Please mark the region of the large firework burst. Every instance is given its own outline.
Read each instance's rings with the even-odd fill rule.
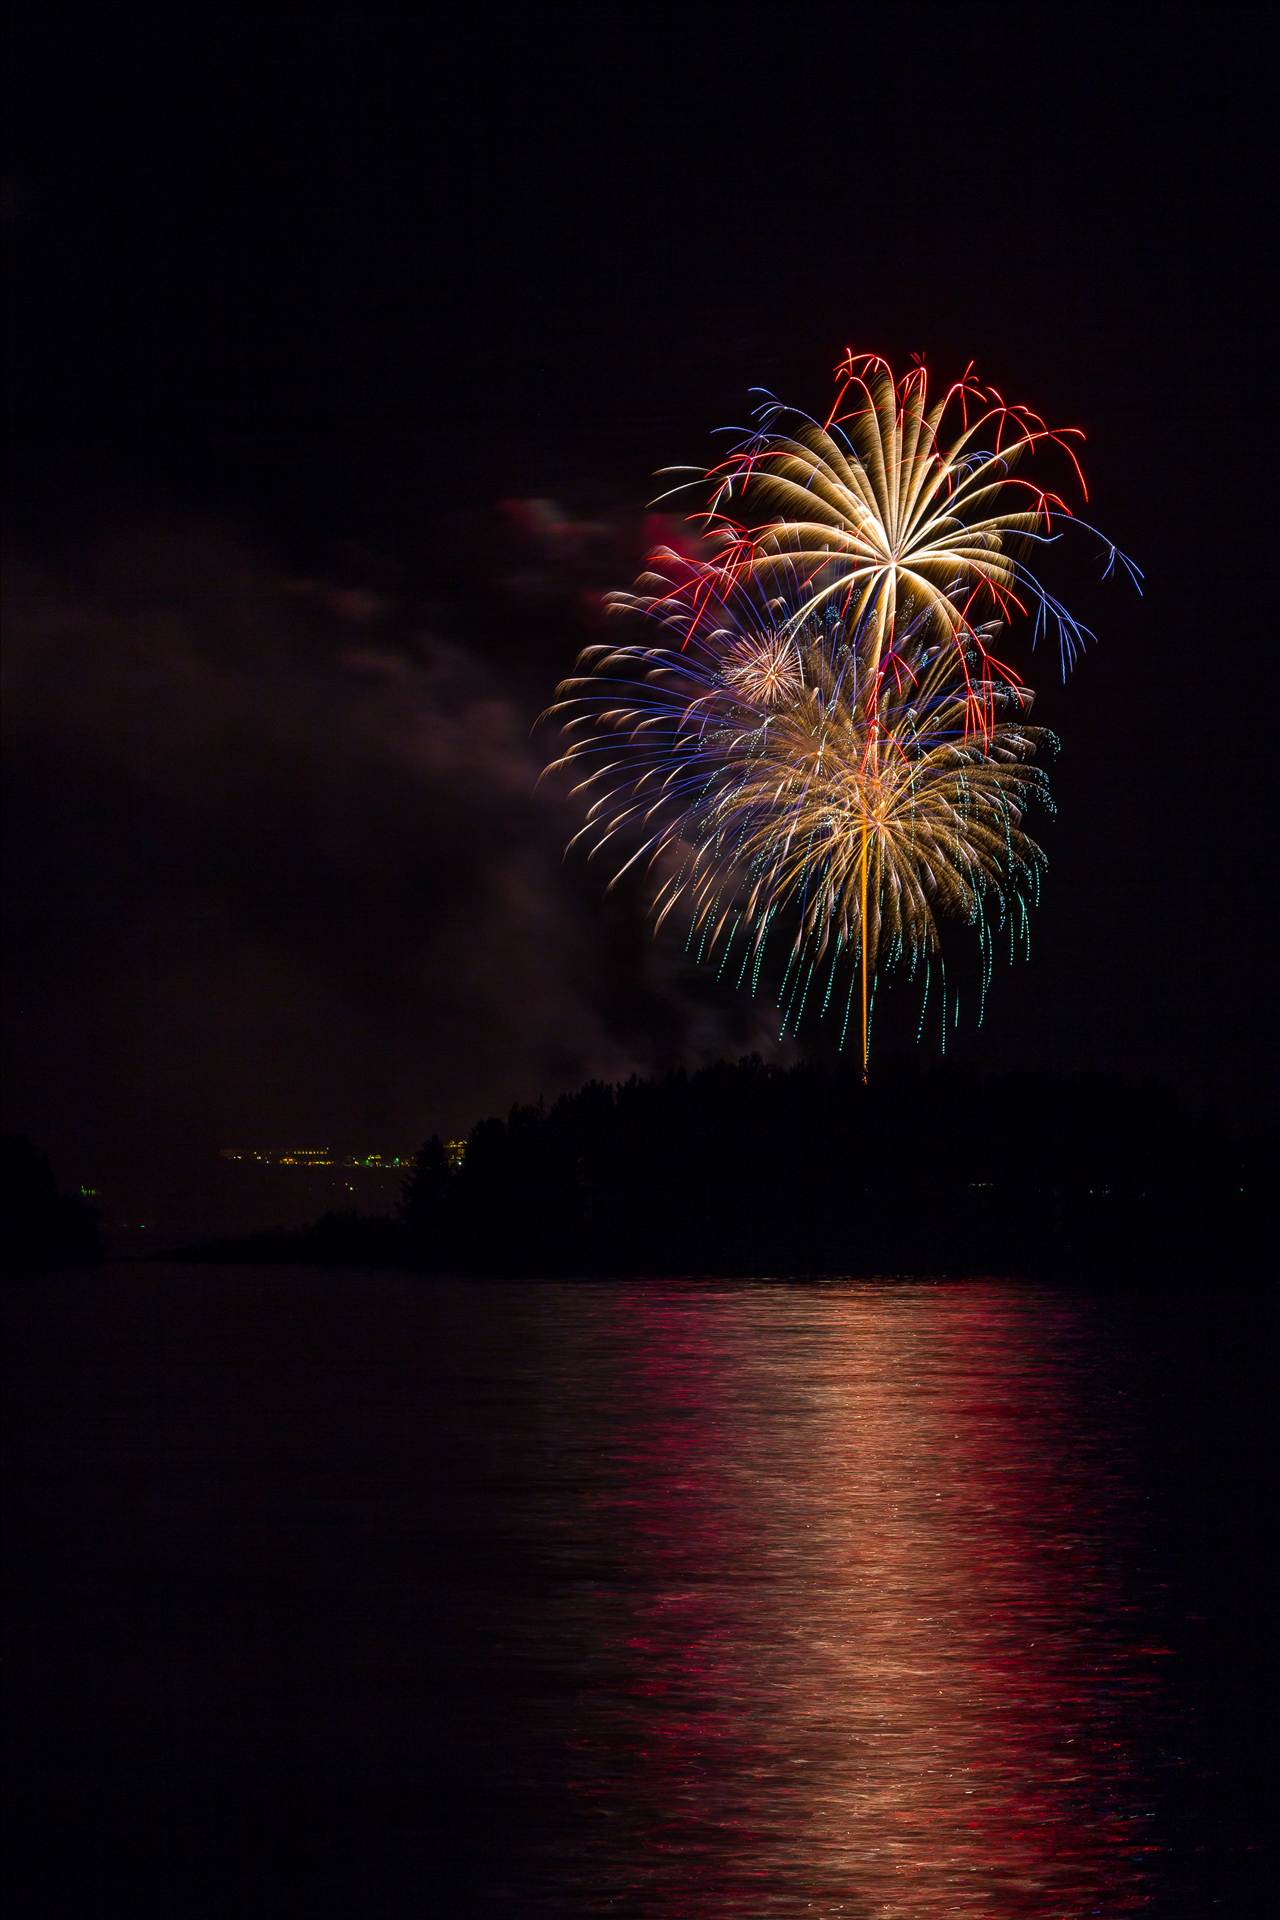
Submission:
[[[618,859],[614,878],[641,862],[651,877],[655,923],[680,913],[695,953],[757,986],[767,942],[782,937],[788,956],[779,999],[784,1032],[813,1004],[843,1004],[842,1045],[858,983],[864,1072],[877,978],[898,969],[922,984],[922,1017],[942,962],[941,922],[960,919],[977,932],[983,1003],[999,931],[1021,943],[1045,858],[1023,824],[1031,803],[1049,804],[1048,779],[1033,759],[1048,736],[1028,723],[1032,694],[993,650],[996,635],[1020,613],[1056,628],[1064,671],[1087,636],[1031,572],[1026,555],[1075,520],[1060,498],[1014,474],[1016,464],[1050,442],[1079,470],[1071,439],[965,377],[930,406],[923,366],[896,383],[883,360],[846,355],[832,413],[820,424],[767,405],[758,428],[708,478],[713,494],[701,520],[709,557],[691,560],[661,549],[633,593],[614,596],[614,606],[660,623],[660,639],[588,648],[556,699],[567,747],[554,766],[569,770],[588,813],[578,839]],[[772,516],[749,524],[740,511],[756,501]],[[1137,570],[1108,544],[1106,566]]]

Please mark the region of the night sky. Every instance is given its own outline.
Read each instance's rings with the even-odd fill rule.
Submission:
[[[406,1149],[540,1092],[756,1048],[776,1058],[775,1021],[690,970],[676,940],[651,942],[636,900],[561,854],[572,817],[559,789],[534,784],[552,743],[532,732],[541,707],[665,523],[649,511],[659,465],[710,457],[712,428],[745,420],[753,384],[818,409],[846,345],[978,374],[1057,421],[1085,427],[1093,517],[1147,572],[1145,600],[1066,555],[1052,581],[1100,637],[1064,690],[1051,655],[1020,659],[1063,743],[1032,965],[1000,977],[975,1060],[1152,1077],[1222,1111],[1258,1111],[1269,1018],[1261,933],[1271,909],[1265,814],[1272,442],[1264,416],[1275,319],[1265,276],[1275,43],[1260,11],[1055,13],[1031,26],[1002,10],[527,11],[397,20],[316,7],[266,29],[201,9],[97,25],[31,8],[7,79],[4,214],[10,260],[5,722],[8,1120],[50,1151],[61,1174],[141,1205],[177,1182],[199,1203],[201,1171],[230,1142]]]

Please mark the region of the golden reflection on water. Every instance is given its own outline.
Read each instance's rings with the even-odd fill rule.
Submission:
[[[815,1288],[629,1288],[617,1303],[616,1391],[626,1408],[591,1523],[617,1533],[628,1569],[604,1665],[580,1704],[575,1784],[584,1812],[581,1888],[599,1894],[586,1908],[685,1916],[846,1915],[888,1920],[1071,1920],[1142,1912],[1149,1898],[1148,1812],[1125,1733],[1161,1650],[1141,1647],[1122,1553],[1139,1521],[1123,1470],[1124,1426],[1092,1371],[1095,1351],[1073,1302],[996,1283]]]

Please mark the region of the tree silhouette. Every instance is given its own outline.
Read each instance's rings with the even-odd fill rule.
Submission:
[[[102,1256],[100,1213],[83,1198],[60,1191],[50,1161],[29,1139],[11,1134],[0,1141],[0,1227],[6,1256],[13,1272],[95,1262]]]

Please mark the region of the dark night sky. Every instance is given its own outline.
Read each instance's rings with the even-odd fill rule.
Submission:
[[[712,427],[742,420],[755,383],[817,408],[846,343],[981,374],[1060,421],[1084,425],[1094,517],[1148,572],[1143,602],[1077,559],[1054,578],[1101,638],[1064,690],[1047,656],[1033,663],[1044,716],[1064,739],[1033,965],[1001,980],[976,1058],[1155,1075],[1227,1106],[1254,1107],[1266,1028],[1261,929],[1269,909],[1258,661],[1269,644],[1263,390],[1274,320],[1264,281],[1275,46],[1262,12],[1216,9],[1168,16],[1059,12],[1031,26],[1005,10],[527,11],[398,21],[316,7],[265,28],[207,10],[84,26],[32,8],[9,65],[4,208],[10,263],[6,695],[9,1119],[50,1149],[62,1173],[141,1200],[230,1140],[399,1147],[576,1080],[768,1046],[772,1022],[701,980],[561,851],[568,817],[529,734],[542,702],[644,550],[655,467],[707,456]]]

